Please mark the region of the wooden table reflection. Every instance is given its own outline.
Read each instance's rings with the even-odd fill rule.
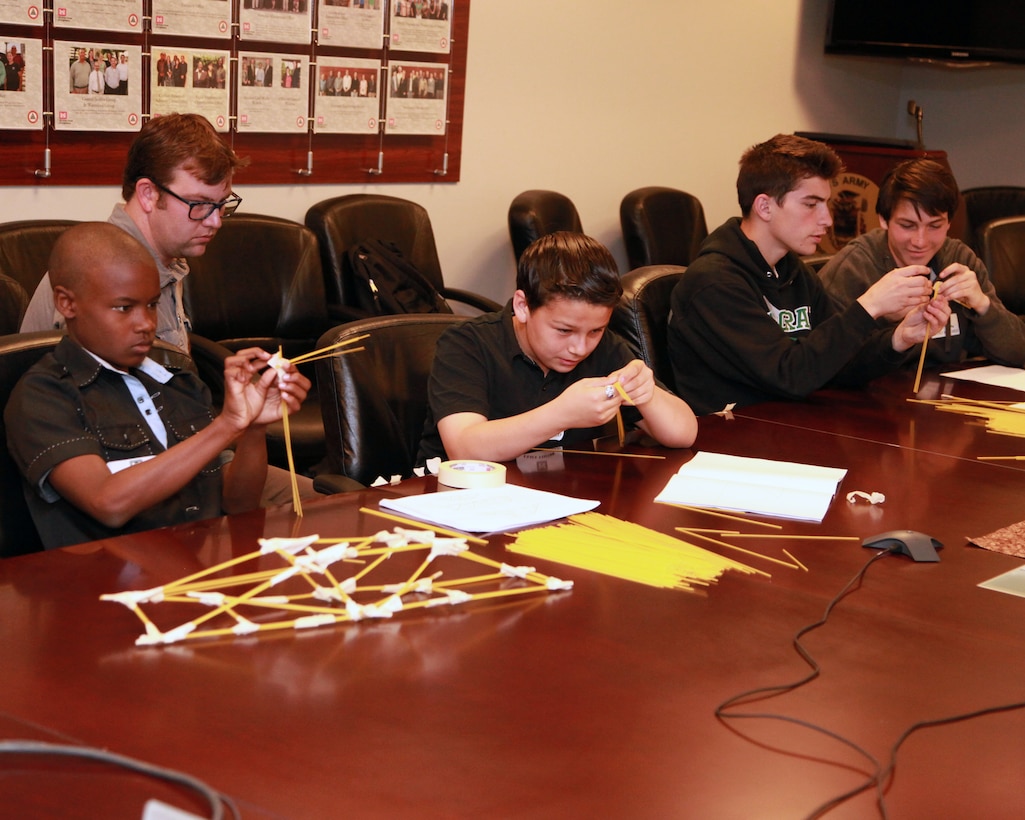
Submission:
[[[808,670],[790,646],[796,630],[821,618],[827,604],[871,555],[852,542],[796,541],[785,544],[809,569],[808,573],[762,564],[772,577],[729,575],[702,594],[658,590],[538,560],[539,570],[575,581],[572,592],[408,613],[387,621],[141,649],[133,645],[140,624],[125,608],[98,600],[101,593],[155,586],[253,549],[260,535],[369,533],[388,524],[358,511],[386,495],[432,492],[436,481],[420,478],[394,487],[315,501],[299,523],[285,511],[264,511],[0,562],[1,733],[97,746],[191,773],[236,799],[245,818],[428,817],[799,817],[864,780],[867,763],[848,748],[789,723],[715,720],[715,705],[745,689],[797,680]],[[1025,601],[977,588],[977,583],[1020,565],[1020,560],[968,546],[966,540],[1025,518],[1025,471],[975,460],[978,451],[1012,447],[933,409],[908,406],[901,374],[863,393],[828,391],[806,404],[768,404],[700,422],[698,449],[844,467],[849,473],[823,524],[784,522],[784,533],[868,535],[897,527],[925,530],[945,543],[938,565],[888,555],[870,568],[862,584],[805,643],[823,667],[821,677],[801,690],[756,706],[822,724],[885,759],[900,732],[914,722],[1025,699]],[[893,818],[980,816],[1018,818],[1025,809],[1025,713],[1014,711],[915,734],[903,747],[887,805]],[[670,533],[677,526],[719,526],[710,516],[651,503],[672,473],[694,453],[632,448],[636,452],[666,455],[658,460],[563,454],[509,469],[509,481],[603,501],[600,511]],[[10,777],[0,780],[4,810],[27,815],[49,803]],[[90,780],[89,816],[117,816],[125,803]],[[76,767],[66,764],[26,775],[52,793]],[[831,813],[835,817],[875,817],[874,797],[866,793]],[[848,504],[842,495],[853,489],[884,492],[884,505]],[[506,536],[495,536],[480,552],[504,560]],[[754,541],[744,547],[774,555],[781,543]],[[177,804],[201,810],[178,794]]]

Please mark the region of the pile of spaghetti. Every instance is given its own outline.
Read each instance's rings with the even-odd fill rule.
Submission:
[[[711,585],[727,570],[763,574],[758,570],[672,536],[604,514],[592,512],[569,517],[568,522],[518,532],[514,542],[507,547],[510,551],[656,587],[691,590]]]

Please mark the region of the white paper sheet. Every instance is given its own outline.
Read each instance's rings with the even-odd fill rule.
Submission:
[[[846,474],[845,469],[699,452],[672,477],[655,501],[818,522],[823,519],[841,481]]]
[[[989,365],[942,373],[941,376],[958,380],[972,381],[990,385],[1005,387],[1020,391],[1025,393],[1025,369],[1009,367],[1000,365]]]
[[[981,588],[993,590],[1021,597],[1025,597],[1025,566],[1021,566],[1015,569],[978,584]]]
[[[599,501],[575,498],[513,485],[507,484],[501,487],[480,489],[448,490],[430,494],[382,500],[380,506],[417,520],[467,532],[500,532],[551,521],[594,509],[599,505]]]

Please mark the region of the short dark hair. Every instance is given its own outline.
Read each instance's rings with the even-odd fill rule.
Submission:
[[[198,114],[187,113],[156,116],[148,120],[131,144],[123,173],[122,196],[127,202],[134,195],[136,182],[146,177],[161,185],[168,186],[176,169],[180,167],[207,184],[216,185],[230,179],[237,168],[245,164],[205,118]]]
[[[151,267],[155,274],[157,270],[152,254],[141,242],[124,230],[108,222],[80,222],[65,229],[57,239],[50,254],[48,268],[52,287],[61,286],[73,291],[87,287],[91,277],[102,277],[104,270],[117,269],[124,264]]]
[[[956,181],[948,168],[935,160],[918,158],[904,161],[893,168],[883,177],[876,203],[876,212],[888,222],[901,199],[907,199],[917,211],[930,216],[946,215],[951,220],[958,207],[960,195]]]
[[[738,199],[742,215],[746,217],[750,212],[756,198],[761,194],[766,194],[781,203],[785,195],[796,188],[802,180],[810,178],[835,179],[843,170],[843,163],[837,154],[828,146],[820,142],[790,134],[778,134],[769,140],[749,148],[741,157],[737,183]]]
[[[596,240],[583,234],[569,231],[558,231],[541,237],[526,248],[518,263],[516,285],[525,295],[528,307],[534,310],[557,298],[579,299],[591,304],[612,307],[617,303],[623,291],[616,262],[606,247]]]

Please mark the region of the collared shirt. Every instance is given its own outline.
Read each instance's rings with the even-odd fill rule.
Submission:
[[[428,387],[429,408],[417,461],[421,465],[426,459],[445,455],[437,424],[438,420],[459,412],[477,413],[490,420],[516,416],[552,401],[574,383],[587,378],[607,376],[637,357],[622,338],[607,329],[593,352],[567,374],[551,370],[546,375],[539,366],[523,353],[516,338],[511,300],[502,311],[482,315],[447,330],[439,339]],[[602,433],[601,427],[568,429],[550,443],[569,447],[590,441]],[[634,424],[642,418],[638,408],[624,405],[622,411],[625,423]]]
[[[117,204],[107,221],[130,234],[150,250],[158,268],[161,290],[160,299],[157,310],[157,337],[188,352],[191,325],[183,307],[183,279],[190,272],[186,260],[182,258],[173,259],[166,266],[146,241],[138,227],[127,213],[123,204]],[[21,325],[21,332],[65,329],[64,317],[56,310],[49,274],[45,274],[39,283],[27,309]]]
[[[121,372],[97,360],[67,336],[19,381],[5,410],[9,450],[26,482],[25,497],[43,544],[49,548],[221,515],[221,466],[229,457],[225,454],[211,462],[179,492],[144,511],[119,530],[106,527],[58,495],[47,479],[54,468],[63,462],[84,455],[97,455],[115,469],[119,463],[137,461],[157,455],[206,427],[212,420],[209,392],[196,375],[186,371],[165,370],[170,376],[164,384],[150,376],[165,368],[147,365],[130,374],[150,397],[166,433],[166,447],[153,432],[153,427],[144,420]]]
[[[153,400],[160,398],[160,391],[151,394],[138,376],[128,371],[121,370],[90,351],[84,350],[103,367],[121,376],[144,420],[165,449],[167,445],[167,430],[159,415],[159,411]],[[170,371],[147,357],[137,369],[161,385],[167,384],[173,375]]]
[[[87,88],[92,68],[88,62],[82,61],[77,61],[71,64],[69,74],[70,90]]]

